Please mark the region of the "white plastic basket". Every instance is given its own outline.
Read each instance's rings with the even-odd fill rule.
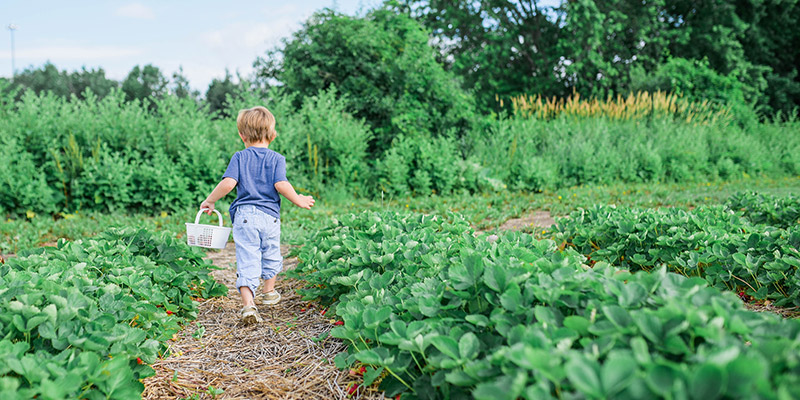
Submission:
[[[187,245],[208,248],[223,249],[227,244],[231,229],[223,226],[222,216],[217,210],[213,210],[218,216],[218,226],[203,224],[199,224],[200,217],[203,212],[208,210],[204,208],[197,213],[194,223],[186,223],[187,235]]]

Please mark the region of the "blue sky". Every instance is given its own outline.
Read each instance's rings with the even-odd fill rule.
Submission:
[[[381,3],[377,0],[330,0],[258,1],[240,0],[218,1],[203,0],[189,1],[69,1],[1,0],[0,5],[0,23],[4,27],[0,39],[0,76],[11,77],[11,40],[8,25],[13,23],[19,28],[14,32],[16,71],[32,66],[38,67],[49,60],[61,69],[104,68],[108,77],[120,80],[136,65],[154,64],[169,76],[181,66],[193,87],[203,92],[214,77],[224,77],[226,67],[233,73],[250,74],[253,60],[296,30],[314,11],[327,7],[352,15]]]

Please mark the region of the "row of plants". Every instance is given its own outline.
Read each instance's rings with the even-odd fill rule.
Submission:
[[[524,216],[531,210],[547,210],[554,216],[565,215],[582,207],[586,208],[596,204],[613,204],[630,207],[677,207],[685,209],[705,205],[726,204],[730,207],[744,208],[732,203],[734,196],[745,196],[748,191],[757,190],[766,199],[773,197],[778,201],[791,201],[791,194],[800,191],[800,177],[785,177],[778,179],[753,178],[735,181],[658,184],[615,184],[572,187],[538,193],[522,192],[510,196],[506,191],[410,197],[389,197],[374,199],[339,196],[326,192],[320,195],[311,213],[291,206],[282,208],[282,242],[290,244],[302,244],[314,232],[328,224],[330,217],[368,210],[397,211],[411,211],[444,216],[449,210],[459,213],[479,231],[498,227],[508,219]],[[139,227],[181,235],[185,230],[183,223],[193,221],[196,213],[195,204],[178,211],[154,213],[150,211],[117,213],[105,213],[97,211],[66,213],[51,215],[30,212],[20,216],[0,221],[0,254],[17,253],[20,249],[36,247],[42,244],[54,242],[59,238],[78,239],[96,234],[110,227]],[[229,224],[228,216],[224,214],[233,195],[217,203],[218,209],[223,212],[224,223]],[[523,228],[526,232],[547,233],[550,228],[531,225]],[[750,207],[766,207],[770,200],[762,204],[753,199]],[[202,221],[216,221],[204,216]]]
[[[167,343],[186,321],[196,319],[197,299],[227,294],[227,288],[217,283],[209,274],[209,266],[201,251],[190,248],[167,234],[155,234],[143,229],[120,229],[108,231],[88,240],[69,242],[59,241],[57,247],[40,248],[10,259],[0,266],[0,399],[139,399],[144,388],[140,380],[155,373],[151,366],[167,349]]]
[[[709,287],[706,281],[670,273],[663,267],[635,273],[598,261],[590,269],[584,257],[570,247],[561,248],[553,240],[535,240],[530,234],[475,235],[469,224],[453,213],[443,216],[366,212],[342,217],[299,248],[300,265],[288,274],[308,281],[303,297],[328,304],[340,320],[330,334],[349,343],[348,351],[335,357],[336,366],[363,371],[364,386],[378,384],[387,396],[420,399],[676,398],[712,399],[717,398],[777,399],[800,397],[800,320],[782,320],[774,314],[748,312],[734,294]]]
[[[786,228],[797,225],[800,221],[800,197],[792,194],[785,196],[774,196],[772,195],[750,191],[733,194],[726,202],[725,206],[729,209],[739,212],[742,212],[745,217],[753,223],[774,226],[782,228]]]
[[[571,247],[588,258],[591,263],[602,261],[633,271],[643,270],[648,271],[664,266],[669,270],[690,277],[700,277],[715,287],[736,292],[762,300],[769,300],[780,306],[800,306],[800,224],[797,223],[796,196],[778,200],[755,194],[733,195],[726,206],[707,206],[689,210],[673,208],[650,209],[598,205],[572,212],[566,217],[557,219],[557,224],[553,227],[552,238],[563,246]],[[766,225],[762,222],[770,222],[776,225]]]
[[[278,137],[271,147],[287,157],[288,177],[303,194],[376,199],[463,193],[487,193],[510,190],[539,192],[586,184],[680,182],[735,180],[747,175],[779,177],[800,173],[800,123],[796,121],[759,123],[744,128],[724,119],[687,121],[667,115],[641,117],[636,111],[649,104],[642,95],[618,106],[621,111],[633,110],[630,117],[562,115],[545,121],[523,114],[475,117],[468,132],[435,134],[411,130],[393,132],[379,151],[374,148],[376,134],[366,122],[353,116],[348,100],[333,87],[299,99],[276,89],[265,93],[245,93],[230,101],[230,115],[257,104],[265,105],[276,114]],[[233,152],[243,149],[233,117],[214,118],[190,100],[167,96],[156,101],[155,109],[138,102],[127,102],[119,91],[100,99],[88,92],[85,98],[62,99],[54,95],[27,93],[17,102],[0,92],[0,160],[0,215],[24,215],[27,211],[46,213],[85,211],[177,211],[193,205],[206,196],[220,178]]]

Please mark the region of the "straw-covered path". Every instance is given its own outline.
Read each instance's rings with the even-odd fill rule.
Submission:
[[[251,326],[242,326],[239,322],[240,298],[233,285],[236,277],[234,245],[230,242],[225,250],[207,253],[215,265],[224,269],[212,272],[215,278],[229,287],[229,296],[206,300],[200,303],[198,319],[184,328],[170,344],[168,355],[154,364],[156,375],[145,380],[144,399],[383,399],[383,394],[360,386],[350,395],[351,388],[360,381],[360,377],[349,376],[348,371],[339,371],[333,364],[333,358],[347,347],[340,340],[328,337],[321,340],[317,339],[334,326],[330,316],[323,316],[320,309],[301,300],[295,292],[302,282],[279,277],[276,287],[283,297],[279,305],[258,307],[265,322]],[[294,268],[297,263],[297,258],[285,258],[284,270]],[[282,245],[282,254],[286,254],[289,248]]]

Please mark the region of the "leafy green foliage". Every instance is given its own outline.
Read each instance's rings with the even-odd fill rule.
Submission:
[[[209,112],[213,114],[218,112],[220,117],[228,118],[237,116],[231,111],[228,97],[230,96],[232,100],[241,95],[243,88],[241,84],[234,83],[233,78],[230,73],[226,70],[225,79],[220,79],[214,78],[208,86],[205,96],[206,102],[209,108]]]
[[[452,133],[461,135],[471,127],[474,108],[472,99],[458,84],[457,80],[436,61],[434,51],[428,44],[428,35],[418,22],[404,14],[384,7],[372,11],[362,18],[345,16],[330,10],[317,12],[287,41],[281,51],[282,59],[275,54],[268,54],[268,58],[257,63],[261,74],[277,78],[290,92],[300,94],[299,99],[315,95],[321,90],[334,86],[345,98],[348,111],[370,124],[374,132],[370,148],[371,156],[378,156],[388,148],[394,138],[400,134],[425,140],[430,137]]]
[[[153,363],[166,349],[165,344],[187,320],[196,318],[197,307],[194,298],[225,295],[228,290],[208,275],[209,268],[200,251],[190,248],[167,235],[154,235],[147,230],[110,230],[90,240],[72,242],[60,241],[57,248],[40,248],[0,265],[0,351],[0,397],[5,399],[46,398],[53,399],[76,398],[98,399],[105,398],[131,399],[140,398],[143,386],[140,380],[154,373],[147,364]]]
[[[114,89],[119,87],[119,82],[106,78],[105,72],[102,68],[87,70],[85,66],[79,71],[74,71],[70,73],[66,71],[59,71],[54,64],[47,62],[40,68],[31,67],[15,75],[11,87],[32,91],[38,94],[44,94],[50,92],[57,96],[69,98],[72,94],[80,98],[85,98],[87,88],[95,95],[102,98],[109,94]]]
[[[271,147],[287,156],[289,178],[307,193],[340,197],[397,198],[412,195],[495,192],[506,189],[537,192],[585,184],[732,180],[747,176],[781,177],[800,173],[800,129],[797,121],[752,124],[747,129],[720,121],[697,124],[665,116],[620,120],[561,116],[545,122],[519,115],[488,120],[462,138],[398,133],[383,153],[375,154],[368,145],[378,133],[347,110],[353,99],[332,86],[309,97],[296,97],[281,89],[230,97],[229,115],[256,104],[267,104],[277,117],[278,138]],[[155,109],[126,100],[123,92],[116,91],[101,99],[87,92],[87,98],[69,100],[26,92],[16,104],[11,93],[0,96],[0,135],[6,145],[0,152],[4,161],[0,167],[0,213],[19,217],[29,211],[37,213],[72,212],[79,210],[146,212],[166,210],[172,212],[195,206],[216,184],[232,153],[242,148],[233,118],[214,118],[191,99],[169,94],[157,101]]]
[[[452,213],[448,217],[369,212],[344,216],[305,244],[299,253],[300,264],[291,274],[310,283],[301,293],[307,298],[333,304],[335,313],[344,322],[330,333],[350,344],[348,350],[333,361],[341,368],[359,362],[387,370],[379,385],[386,395],[412,399],[466,398],[486,399],[710,397],[775,398],[780,392],[797,396],[799,359],[797,355],[800,320],[782,320],[774,315],[746,311],[735,295],[707,287],[704,280],[667,273],[665,267],[633,274],[599,261],[592,269],[582,263],[586,259],[571,249],[560,250],[552,240],[535,241],[530,235],[514,233],[502,235],[495,241],[474,234],[467,223]]]
[[[595,206],[590,208],[573,212],[569,216],[556,220],[554,239],[574,248],[593,262],[604,261],[631,270],[650,270],[663,266],[676,273],[703,278],[712,286],[744,293],[757,299],[771,299],[778,305],[800,305],[800,226],[796,222],[796,208],[789,206],[790,210],[778,214],[793,214],[795,219],[784,228],[756,224],[745,218],[750,215],[763,220],[758,212],[746,211],[744,215],[719,206],[704,207],[689,211],[674,209],[643,209],[602,206]],[[734,197],[734,204],[743,197]]]
[[[127,76],[121,85],[122,90],[129,101],[135,100],[153,107],[154,105],[153,101],[162,97],[166,93],[167,89],[168,81],[158,67],[148,64],[143,67],[135,66]]]
[[[797,225],[800,221],[800,197],[793,195],[782,197],[778,197],[755,192],[741,192],[731,196],[725,204],[726,207],[734,211],[741,211],[743,216],[755,224],[764,224],[779,227],[784,229]]]
[[[645,74],[643,68],[634,69],[631,73],[631,91],[654,91],[674,92],[694,101],[701,101],[705,100],[722,105],[744,105],[745,99],[741,82],[730,76],[724,76],[711,69],[707,60],[690,60],[679,58],[671,58],[648,75]]]
[[[608,184],[615,181],[632,182],[687,182],[719,179],[731,180],[746,175],[768,174],[774,177],[800,169],[797,154],[800,148],[800,126],[796,122],[756,124],[746,129],[724,123],[694,124],[675,121],[669,116],[615,121],[604,118],[570,118],[563,116],[550,121],[516,116],[512,118],[501,118],[487,125],[484,131],[474,131],[466,142],[472,146],[467,152],[466,158],[489,170],[488,175],[515,189],[537,191],[568,186],[591,184]]]
[[[495,109],[499,107],[498,97],[506,98],[527,93],[540,93],[546,95],[564,95],[567,88],[556,83],[558,72],[557,67],[561,54],[557,49],[558,44],[559,26],[563,24],[563,15],[557,14],[557,8],[543,5],[539,0],[514,1],[494,0],[476,2],[465,0],[428,0],[422,1],[403,1],[411,5],[415,15],[429,28],[437,39],[434,43],[445,53],[442,57],[448,68],[464,79],[465,86],[476,93],[476,100],[483,109]]]
[[[485,109],[502,108],[496,96],[505,98],[530,93],[565,97],[576,92],[584,96],[625,95],[631,91],[631,85],[641,85],[641,72],[667,86],[669,91],[681,90],[719,98],[743,98],[749,104],[757,102],[760,110],[772,115],[779,113],[789,115],[800,103],[800,77],[798,73],[798,34],[794,28],[800,18],[800,3],[796,0],[769,2],[759,0],[698,2],[687,0],[660,0],[652,1],[610,0],[602,1],[584,0],[553,2],[537,0],[501,1],[407,0],[415,15],[430,29],[444,54],[442,58],[446,65],[464,79],[467,88],[475,91],[478,103]],[[702,85],[686,90],[692,81],[683,71],[705,80],[710,77],[722,87]],[[705,71],[704,61],[715,72]],[[668,76],[675,80],[667,82],[661,79]]]
[[[112,211],[121,209],[134,210],[139,209],[176,210],[197,202],[213,188],[233,152],[241,147],[232,122],[217,123],[190,98],[180,99],[170,94],[157,102],[159,111],[153,112],[142,104],[126,102],[124,93],[116,91],[101,99],[91,94],[84,100],[68,100],[49,95],[38,96],[31,92],[25,93],[0,123],[0,135],[8,146],[2,150],[3,181],[0,187],[0,208],[6,213],[73,211],[80,209]]]

